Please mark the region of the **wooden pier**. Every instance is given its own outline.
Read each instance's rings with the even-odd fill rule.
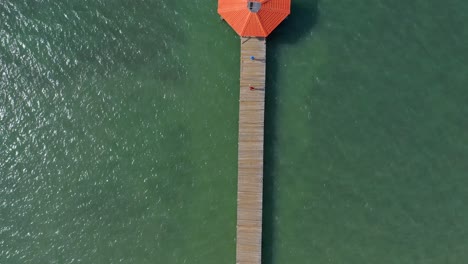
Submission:
[[[256,1],[234,0],[218,0],[218,13],[236,32],[241,38],[240,96],[239,119],[238,175],[237,226],[236,264],[261,264],[262,238],[262,217],[263,183],[264,130],[265,83],[266,65],[266,37],[290,14],[291,0],[268,0]]]
[[[239,136],[238,159],[237,227],[236,264],[261,264],[262,225],[263,176],[264,125],[265,86],[266,58],[266,42],[265,38],[241,38],[240,98],[239,115]]]

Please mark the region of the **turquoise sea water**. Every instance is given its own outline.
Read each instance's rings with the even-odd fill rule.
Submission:
[[[216,0],[196,0],[189,2],[159,0],[143,1],[97,1],[7,0],[0,3],[0,263],[235,263],[235,251],[239,39],[216,13]],[[264,263],[465,263],[468,259],[468,213],[465,204],[468,199],[468,66],[467,2],[462,0],[370,1],[293,0],[292,14],[268,40],[268,69],[265,166]]]

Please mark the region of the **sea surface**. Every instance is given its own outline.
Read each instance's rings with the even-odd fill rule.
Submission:
[[[239,75],[239,38],[217,14],[215,0],[174,1],[167,0],[0,0],[0,264],[126,263],[205,264],[235,263],[235,249]],[[263,256],[265,264],[360,264],[364,263],[399,264],[459,264],[468,262],[468,32],[468,2],[463,0],[363,1],[293,0],[292,15],[268,38]]]

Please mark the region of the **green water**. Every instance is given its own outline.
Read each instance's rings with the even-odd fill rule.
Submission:
[[[0,263],[235,263],[235,240],[239,51],[239,39],[216,14],[216,1],[196,0],[189,2],[161,0],[99,1],[5,0],[0,6]],[[468,169],[468,32],[465,28],[468,20],[468,2],[460,0],[366,1],[293,0],[292,14],[268,40],[268,69],[265,166],[264,263],[465,263],[468,259],[468,181],[466,177]]]

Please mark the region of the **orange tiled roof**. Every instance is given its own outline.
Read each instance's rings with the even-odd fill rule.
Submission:
[[[225,21],[242,37],[265,37],[269,35],[290,13],[291,0],[218,0],[218,12]]]

